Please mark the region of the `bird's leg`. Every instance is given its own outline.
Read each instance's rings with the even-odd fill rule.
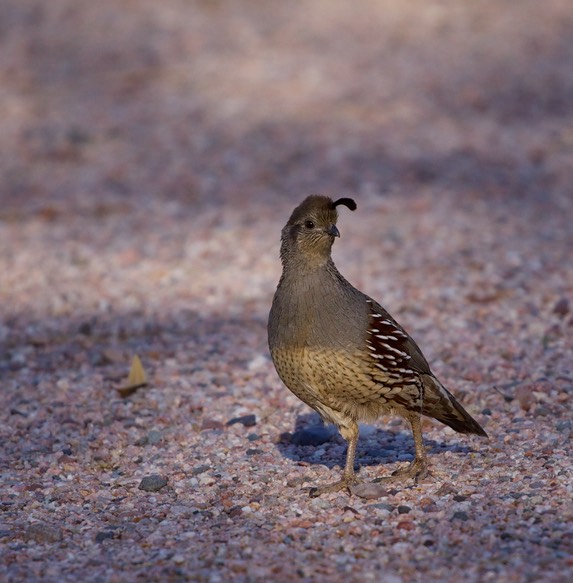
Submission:
[[[338,427],[342,436],[348,443],[345,466],[342,477],[339,481],[321,486],[311,488],[308,494],[312,497],[317,497],[325,493],[336,492],[344,489],[348,490],[351,486],[360,482],[354,471],[354,463],[359,434],[358,425],[354,421],[343,427]]]
[[[421,479],[427,476],[428,472],[426,451],[424,447],[421,426],[421,415],[413,414],[407,417],[411,425],[415,447],[415,459],[407,466],[397,470],[386,480],[391,481],[399,481],[411,478],[416,482]]]
[[[423,438],[421,428],[421,419],[419,415],[415,414],[406,416],[411,425],[415,447],[415,459],[407,466],[394,471],[390,476],[383,477],[373,480],[379,483],[388,483],[404,481],[411,478],[416,482],[426,477],[428,473],[427,460],[426,452],[423,443]]]

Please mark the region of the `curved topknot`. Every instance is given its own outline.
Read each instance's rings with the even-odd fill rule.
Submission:
[[[356,203],[353,199],[349,198],[339,198],[339,199],[333,202],[332,204],[335,209],[337,207],[335,206],[343,205],[350,209],[351,211],[355,211],[357,207]]]

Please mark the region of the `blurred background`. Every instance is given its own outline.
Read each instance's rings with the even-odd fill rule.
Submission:
[[[3,214],[65,208],[67,212],[90,208],[106,201],[177,201],[185,205],[260,200],[271,203],[279,196],[297,198],[309,191],[345,191],[355,194],[409,193],[438,187],[461,196],[540,196],[568,190],[566,167],[572,154],[573,50],[571,5],[567,0],[463,3],[452,1],[364,1],[358,7],[344,1],[326,0],[272,2],[205,0],[130,1],[4,0],[0,8],[1,197]]]

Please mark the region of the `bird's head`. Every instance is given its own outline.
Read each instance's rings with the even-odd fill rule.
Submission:
[[[349,198],[341,198],[335,201],[328,197],[319,195],[310,195],[299,206],[295,208],[282,232],[281,245],[281,258],[284,264],[292,257],[302,258],[307,262],[318,265],[326,262],[330,256],[331,248],[335,238],[341,236],[336,225],[338,217],[337,206],[343,205],[354,211],[357,207],[355,201]]]

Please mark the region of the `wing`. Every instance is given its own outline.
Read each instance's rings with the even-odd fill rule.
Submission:
[[[417,344],[386,310],[372,299],[367,297],[366,301],[370,308],[368,333],[366,340],[373,361],[373,365],[386,375],[404,380],[404,384],[415,381],[419,375],[426,374],[432,375],[429,365]]]

